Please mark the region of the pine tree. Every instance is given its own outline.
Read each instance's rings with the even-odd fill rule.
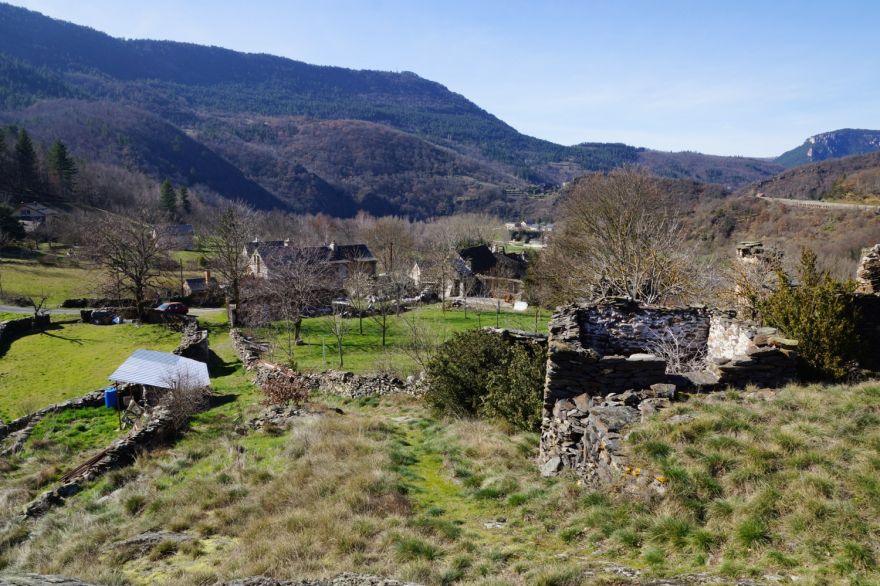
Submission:
[[[26,191],[31,191],[37,189],[37,156],[31,139],[25,129],[19,131],[15,149],[15,160],[18,183],[19,188]]]
[[[180,186],[178,198],[181,206],[184,212],[188,214],[191,213],[191,203],[188,196],[188,189],[184,186]]]
[[[174,188],[170,181],[167,179],[161,184],[160,191],[160,208],[165,211],[172,213],[176,212],[177,198]]]
[[[50,148],[47,155],[49,174],[56,186],[60,195],[66,195],[73,191],[75,184],[75,178],[78,172],[74,161],[70,156],[66,146],[63,142],[56,140]]]

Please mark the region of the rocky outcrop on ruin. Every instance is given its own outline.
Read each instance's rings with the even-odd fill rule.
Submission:
[[[676,394],[676,388],[673,384],[658,383],[643,391],[634,392],[614,393],[601,397],[578,396],[572,399],[564,399],[556,402],[550,420],[545,422],[541,440],[542,474],[550,476],[562,469],[573,469],[591,486],[599,487],[609,484],[615,479],[632,471],[622,446],[627,427],[670,405]],[[643,481],[656,484],[655,488],[659,490],[662,486],[659,480],[644,477]]]
[[[862,250],[862,256],[856,274],[857,291],[861,293],[870,294],[876,294],[880,295],[880,244],[877,244],[872,247],[866,248]]]

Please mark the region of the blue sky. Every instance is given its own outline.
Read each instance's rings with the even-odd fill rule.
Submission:
[[[689,150],[728,155],[774,156],[801,143],[808,135],[844,127],[880,128],[880,63],[876,28],[880,18],[879,1],[630,1],[378,0],[250,0],[244,1],[144,0],[13,0],[16,4],[121,37],[165,39],[217,45],[243,51],[271,53],[317,64],[398,71],[408,70],[446,85],[525,133],[565,144],[587,141],[614,141],[664,150]]]

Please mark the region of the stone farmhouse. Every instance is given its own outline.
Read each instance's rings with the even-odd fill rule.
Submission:
[[[370,276],[376,276],[377,260],[366,244],[337,245],[334,241],[324,246],[306,247],[290,246],[290,239],[282,241],[255,241],[247,243],[244,252],[248,259],[251,275],[257,278],[271,279],[274,272],[282,271],[298,262],[313,263],[327,270],[327,281],[326,286],[334,288],[343,288],[350,274],[361,273]]]
[[[447,298],[452,297],[488,297],[514,301],[521,298],[527,265],[524,255],[504,252],[503,248],[494,250],[484,244],[461,249],[442,264],[428,260],[417,261],[410,271],[410,278],[416,287],[431,289]]]

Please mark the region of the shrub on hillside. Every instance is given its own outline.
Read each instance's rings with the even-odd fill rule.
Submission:
[[[519,429],[536,430],[540,424],[541,390],[543,385],[546,353],[538,347],[502,343],[496,335],[482,330],[474,330],[456,334],[452,339],[442,345],[427,365],[428,387],[426,401],[436,412],[457,417],[485,416],[502,419]]]
[[[847,365],[855,359],[858,347],[855,325],[855,310],[852,302],[854,289],[854,283],[837,281],[826,271],[820,271],[817,266],[815,253],[805,248],[802,253],[797,273],[798,283],[793,285],[792,280],[781,270],[777,273],[777,287],[771,295],[759,304],[760,315],[768,325],[779,328],[785,335],[798,340],[798,353],[803,369],[803,375],[809,378],[843,378],[847,373]]]

